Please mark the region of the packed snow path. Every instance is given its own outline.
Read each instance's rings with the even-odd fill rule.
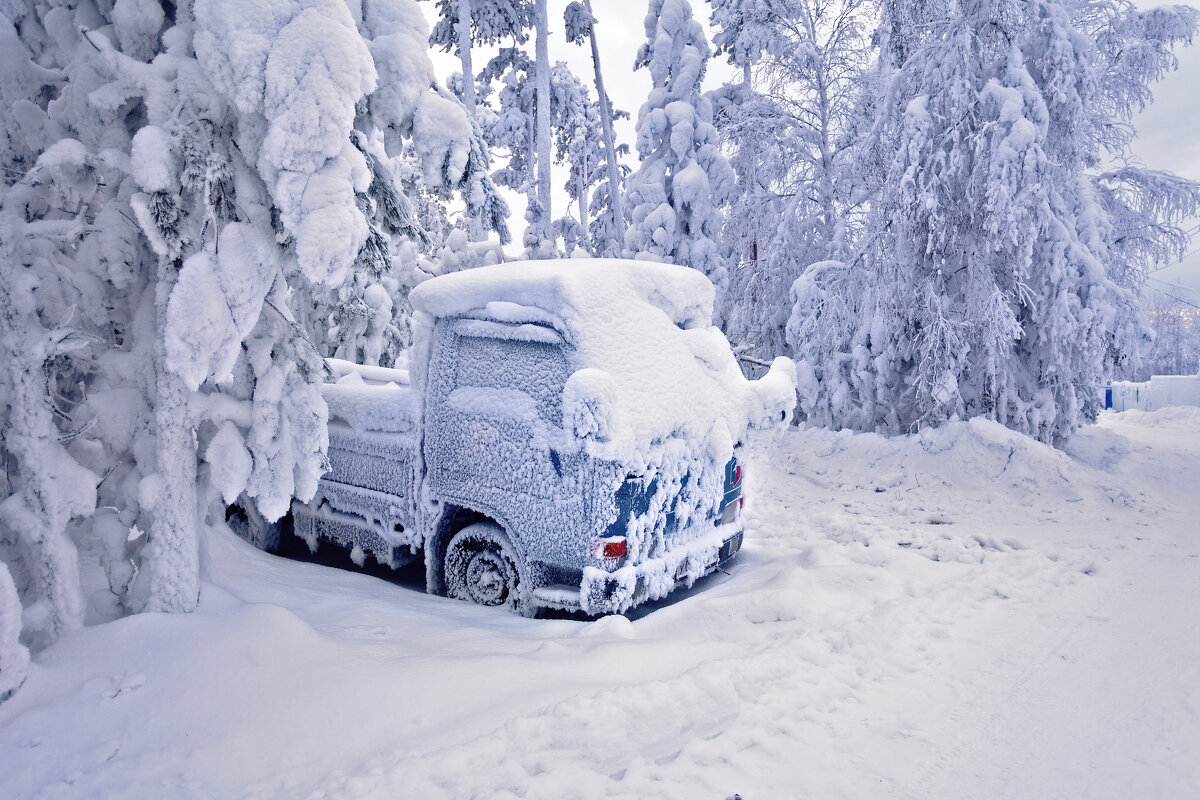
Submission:
[[[207,540],[202,608],[194,615],[141,615],[74,633],[41,655],[26,686],[0,710],[0,797],[401,797],[648,798],[929,797],[1185,797],[1200,787],[1200,409],[1107,415],[1061,454],[990,424],[976,421],[905,439],[796,430],[755,446],[746,472],[752,494],[747,545],[728,576],[716,575],[682,598],[642,611],[636,619],[527,620],[423,594],[364,575],[266,556],[228,536]]]

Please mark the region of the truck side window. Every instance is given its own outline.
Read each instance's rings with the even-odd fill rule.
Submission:
[[[560,346],[541,342],[496,339],[472,336],[457,336],[454,388],[476,387],[519,390],[533,397],[543,419],[557,426],[561,426],[562,391],[569,371],[568,361]]]

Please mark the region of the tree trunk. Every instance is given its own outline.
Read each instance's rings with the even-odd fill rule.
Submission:
[[[587,164],[587,158],[585,153],[583,161],[575,175],[576,183],[576,193],[579,206],[579,218],[583,234],[586,239],[589,219],[588,212],[588,207],[587,187],[588,183]]]
[[[476,126],[476,101],[472,57],[471,18],[471,0],[457,0],[457,23],[455,27],[460,58],[463,87],[463,101],[467,112],[469,125]],[[482,221],[477,214],[468,214],[468,233],[470,241],[483,241],[485,234]],[[470,185],[466,188],[467,192],[479,191],[479,176],[475,176]]]
[[[471,0],[457,0],[457,20],[456,29],[463,81],[463,100],[470,119],[474,121],[476,110],[476,105],[472,56],[471,23]]]
[[[158,490],[143,565],[149,573],[147,579],[139,575],[139,583],[144,580],[141,610],[159,612],[189,612],[195,609],[199,598],[199,557],[196,480],[196,446],[188,409],[189,391],[181,378],[168,368],[166,361],[165,337],[167,302],[175,282],[176,265],[164,258],[160,258],[155,298],[158,324],[155,352],[155,373],[157,388],[155,411]]]
[[[608,96],[604,87],[594,20],[590,0],[585,0],[585,6],[594,23],[588,27],[594,67],[594,78],[600,109],[606,154],[610,201],[613,211],[617,234],[616,250],[624,250],[625,229],[625,217],[623,205],[623,191],[615,147],[612,112]]]
[[[538,231],[537,257],[550,257],[552,214],[551,192],[552,188],[551,167],[552,163],[550,114],[551,110],[550,71],[548,52],[548,23],[547,0],[537,0],[535,7],[536,40],[535,45],[536,67],[536,113],[535,134],[537,169],[537,195],[541,208],[540,227]]]

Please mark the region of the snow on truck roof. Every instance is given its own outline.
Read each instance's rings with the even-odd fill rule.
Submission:
[[[553,259],[547,260],[512,262],[449,274],[426,281],[411,292],[411,301],[416,308],[437,317],[464,315],[483,316],[501,321],[519,321],[507,317],[519,307],[528,310],[540,310],[549,316],[538,319],[519,319],[523,322],[552,322],[569,337],[580,330],[578,312],[613,302],[634,299],[640,304],[656,307],[675,323],[684,327],[711,325],[715,291],[707,278],[697,270],[655,262],[613,259]]]
[[[410,298],[415,309],[433,317],[464,317],[502,323],[553,326],[578,353],[581,368],[569,378],[564,393],[563,424],[591,434],[595,443],[611,457],[630,457],[657,441],[677,436],[703,445],[715,457],[726,456],[751,425],[764,426],[781,420],[795,404],[794,364],[788,359],[778,359],[768,375],[757,381],[746,381],[723,334],[711,324],[715,289],[704,275],[693,269],[654,262],[608,259],[566,259],[502,263],[433,278],[413,289]]]

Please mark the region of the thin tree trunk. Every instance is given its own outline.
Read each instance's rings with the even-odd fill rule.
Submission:
[[[588,219],[587,176],[585,172],[586,164],[576,171],[576,192],[579,205],[579,218],[584,237],[586,237],[588,228]]]
[[[593,21],[589,28],[589,35],[594,67],[594,80],[600,107],[607,163],[610,201],[612,206],[618,240],[616,250],[620,251],[624,249],[625,228],[625,217],[623,205],[623,194],[615,146],[612,112],[604,86],[594,20],[590,0],[585,0],[585,7]]]
[[[471,0],[457,0],[457,22],[455,27],[460,57],[463,87],[463,100],[468,116],[468,121],[471,126],[475,125],[477,111],[472,58],[471,15]],[[476,215],[471,214],[468,219],[468,238],[472,241],[482,241],[485,237],[482,220]],[[471,192],[478,191],[478,175],[465,190]]]
[[[472,58],[471,21],[471,0],[458,0],[457,7],[457,20],[456,29],[463,81],[463,100],[470,119],[474,121],[476,110],[476,104]]]
[[[816,66],[815,82],[818,94],[819,146],[821,163],[820,188],[820,202],[827,240],[827,258],[836,259],[844,255],[842,238],[838,230],[838,216],[835,204],[834,191],[832,180],[833,160],[834,156],[831,131],[831,106],[828,93],[829,83],[827,71],[824,63],[818,62]],[[811,10],[807,10],[804,22],[810,41],[816,47],[818,31]]]
[[[538,232],[538,257],[549,257],[552,220],[551,132],[550,119],[551,94],[550,89],[550,69],[548,53],[548,23],[547,0],[537,0],[535,7],[536,40],[535,45],[536,67],[536,132],[535,136],[537,165],[537,196],[542,208],[541,226]]]

